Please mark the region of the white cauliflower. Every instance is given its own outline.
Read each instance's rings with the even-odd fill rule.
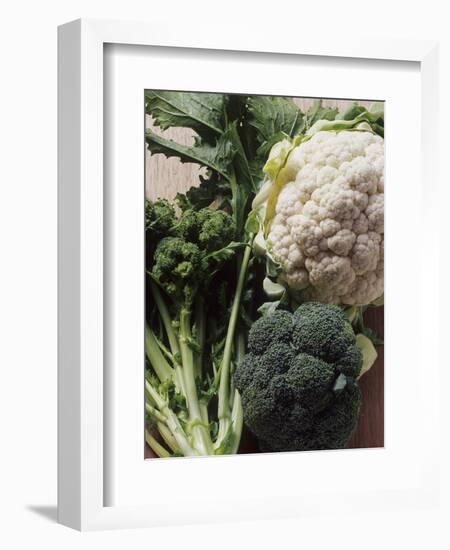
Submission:
[[[384,139],[370,131],[355,130],[327,131],[318,132],[291,149],[273,187],[272,195],[265,209],[266,248],[283,269],[280,279],[293,289],[302,290],[308,299],[324,302],[361,305],[370,303],[383,295],[384,261],[383,249],[384,241]]]

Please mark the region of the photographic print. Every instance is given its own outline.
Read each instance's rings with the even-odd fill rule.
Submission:
[[[145,256],[146,315],[145,338],[145,458],[150,458],[383,447],[384,443],[384,103],[376,101],[307,98],[149,90],[145,91]]]

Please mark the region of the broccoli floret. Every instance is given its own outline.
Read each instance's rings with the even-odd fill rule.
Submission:
[[[307,303],[300,306],[294,314],[284,311],[272,312],[254,323],[249,336],[249,352],[235,370],[234,382],[241,394],[245,421],[250,430],[257,436],[262,450],[278,451],[345,448],[355,428],[359,412],[361,397],[355,378],[361,367],[361,354],[356,347],[354,332],[339,308],[325,304]]]
[[[259,370],[260,364],[260,357],[255,355],[251,353],[247,353],[244,357],[242,361],[236,369],[233,375],[233,382],[235,386],[242,395],[244,391],[251,387],[255,378],[255,372]]]
[[[236,230],[235,222],[231,216],[222,210],[217,210],[206,208],[198,211],[198,217],[200,221],[200,229],[198,238],[199,246],[209,252],[223,248],[233,240]]]
[[[184,305],[190,305],[200,282],[202,277],[202,265],[203,255],[198,246],[193,243],[186,242],[178,237],[166,237],[159,242],[155,251],[154,258],[154,264],[151,272],[153,277],[166,292],[170,296],[177,302]]]
[[[244,412],[244,419],[246,424],[258,438],[265,438],[270,441],[276,440],[286,432],[285,426],[289,421],[289,412],[293,402],[293,396],[288,385],[284,382],[284,376],[277,375],[265,386],[254,384],[249,386],[242,395],[242,404]]]
[[[147,269],[151,269],[154,259],[154,253],[159,241],[169,234],[176,221],[176,217],[175,210],[171,203],[165,199],[159,199],[156,201],[145,200],[145,230],[146,252],[146,263]]]
[[[267,352],[262,355],[256,355],[250,352],[245,355],[240,366],[236,371],[234,377],[234,382],[238,390],[242,392],[253,383],[259,384],[259,380],[262,386],[267,385],[267,376],[273,377],[286,372],[292,362],[295,358],[295,352],[289,344],[279,343],[270,347]]]
[[[168,227],[173,236],[164,237],[157,245],[152,258],[153,263],[151,271],[153,277],[167,293],[180,305],[189,309],[192,304],[193,297],[204,284],[213,271],[211,263],[215,261],[214,268],[217,269],[217,257],[210,261],[209,254],[228,245],[234,233],[235,227],[233,220],[230,215],[223,211],[206,208],[198,211],[188,210],[183,212],[177,223]],[[164,223],[169,224],[172,206],[167,201],[161,200],[149,206],[149,216],[151,213],[152,232],[161,229]]]
[[[347,390],[334,400],[330,406],[320,413],[315,415],[308,409],[296,404],[293,409],[288,421],[277,425],[280,431],[274,433],[272,429],[263,431],[266,439],[259,440],[260,448],[263,452],[276,452],[306,450],[321,450],[345,448],[356,427],[361,403],[361,394],[357,384],[349,385]],[[293,433],[285,428],[287,422],[302,427]]]
[[[318,358],[301,352],[293,361],[286,376],[286,380],[294,395],[297,401],[310,409],[315,410],[320,407],[322,401],[326,401],[332,390],[336,377],[336,371],[333,365],[329,364]]]
[[[243,393],[251,384],[261,387],[267,386],[267,377],[272,378],[279,374],[284,374],[295,359],[295,353],[290,345],[283,343],[273,344],[263,355],[255,355],[251,352],[245,355],[242,363],[236,371],[234,375],[234,383],[237,389]]]
[[[247,354],[240,366],[236,371],[233,378],[236,388],[241,392],[243,407],[245,411],[248,426],[253,426],[254,434],[263,432],[267,434],[267,430],[276,434],[282,429],[282,425],[287,421],[288,404],[293,401],[293,392],[285,380],[285,373],[289,366],[295,359],[295,353],[290,345],[283,343],[276,343],[270,347],[268,351],[262,355]],[[270,377],[270,383],[266,382]]]
[[[300,305],[293,316],[294,322],[293,343],[298,351],[315,356],[332,363],[341,359],[346,353],[350,347],[354,346],[355,342],[355,335],[351,325],[342,310],[338,306],[330,305],[314,302],[310,302]]]
[[[335,366],[338,371],[349,377],[357,378],[360,374],[363,362],[363,355],[359,347],[353,345],[347,348],[347,349],[336,363]]]
[[[311,449],[315,449],[344,448],[356,427],[361,403],[361,393],[357,384],[349,380],[344,391],[338,395],[331,405],[318,414],[315,419],[315,429],[316,441],[312,440],[309,444]],[[308,445],[308,441],[303,439],[302,443],[304,446]]]
[[[191,210],[185,210],[182,214],[177,223],[174,229],[175,235],[182,239],[186,241],[197,243],[199,230],[198,212]]]
[[[175,228],[176,235],[185,240],[196,244],[203,250],[210,252],[218,250],[224,247],[232,241],[236,228],[232,217],[224,211],[210,208],[204,208],[198,211],[188,210],[183,212]]]
[[[290,343],[293,327],[293,323],[292,316],[289,312],[281,310],[277,310],[271,314],[263,317],[253,324],[249,332],[248,343],[249,350],[256,355],[260,355],[266,352],[269,347],[277,343]]]
[[[176,221],[175,209],[169,201],[165,199],[159,199],[156,201],[145,200],[145,226],[147,234],[150,238],[159,239],[167,235],[169,231],[175,223]]]

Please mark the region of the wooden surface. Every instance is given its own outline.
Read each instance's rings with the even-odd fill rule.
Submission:
[[[360,380],[360,385],[363,400],[357,429],[352,438],[349,445],[350,448],[374,447],[380,447],[384,446],[384,346],[377,346],[378,357],[377,360],[370,370]],[[384,338],[384,306],[367,310],[365,317],[365,321],[368,326],[376,331],[378,335]]]
[[[383,349],[381,345],[378,349],[378,358],[371,370],[362,377],[360,384],[363,398],[363,402],[357,428],[349,444],[349,448],[358,448],[379,447],[384,445],[384,364]],[[152,200],[161,197],[172,199],[178,191],[184,191],[190,187],[198,184],[198,176],[203,172],[196,164],[183,164],[177,159],[167,159],[161,155],[156,155],[152,158],[147,150],[146,157],[146,196]],[[380,307],[369,310],[366,314],[367,325],[376,330],[378,334],[384,335],[384,308]],[[183,129],[169,129],[162,134],[183,144],[192,144],[193,132]],[[252,435],[244,432],[240,453],[256,452],[256,443]],[[323,105],[336,106],[341,110],[350,105],[352,101],[325,100]],[[302,110],[306,110],[313,101],[309,99],[294,99]],[[145,453],[146,458],[152,457],[152,453],[147,445]],[[147,116],[147,127],[152,127],[151,119]],[[370,102],[359,101],[368,108]]]

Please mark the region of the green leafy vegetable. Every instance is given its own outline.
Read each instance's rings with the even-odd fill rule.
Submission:
[[[385,124],[379,104],[369,111],[355,104],[341,114],[318,101],[304,114],[290,98],[277,97],[152,91],[145,93],[146,112],[156,129],[189,128],[195,133],[193,145],[182,145],[154,130],[146,130],[145,139],[152,156],[161,154],[206,168],[206,175],[200,177],[199,185],[176,197],[177,211],[168,200],[146,202],[147,297],[145,342],[146,356],[146,442],[159,457],[237,453],[244,419],[267,450],[342,447],[355,427],[361,397],[355,379],[373,360],[373,335],[362,323],[362,311],[357,309],[351,322],[360,329],[357,344],[354,333],[341,308],[320,304],[302,304],[293,315],[297,297],[278,280],[283,268],[265,242],[264,215],[273,209],[283,183],[280,178],[293,149],[320,129],[366,128],[381,135]]]
[[[257,138],[259,143],[269,142],[278,134],[283,133],[290,137],[292,137],[303,131],[305,122],[303,114],[293,101],[289,98],[273,96],[250,96],[248,100],[249,124],[257,130]]]
[[[162,153],[169,157],[177,157],[183,162],[198,164],[216,172],[229,181],[232,176],[232,162],[234,154],[233,148],[228,135],[223,135],[218,139],[214,145],[202,142],[198,138],[193,146],[181,145],[172,140],[163,137],[150,130],[146,130],[146,141],[149,148],[154,154]]]
[[[152,116],[157,126],[164,130],[173,127],[191,128],[200,136],[207,141],[212,141],[224,131],[224,113],[226,97],[220,94],[173,92],[167,91],[150,91],[145,93],[146,105],[146,112]]]

